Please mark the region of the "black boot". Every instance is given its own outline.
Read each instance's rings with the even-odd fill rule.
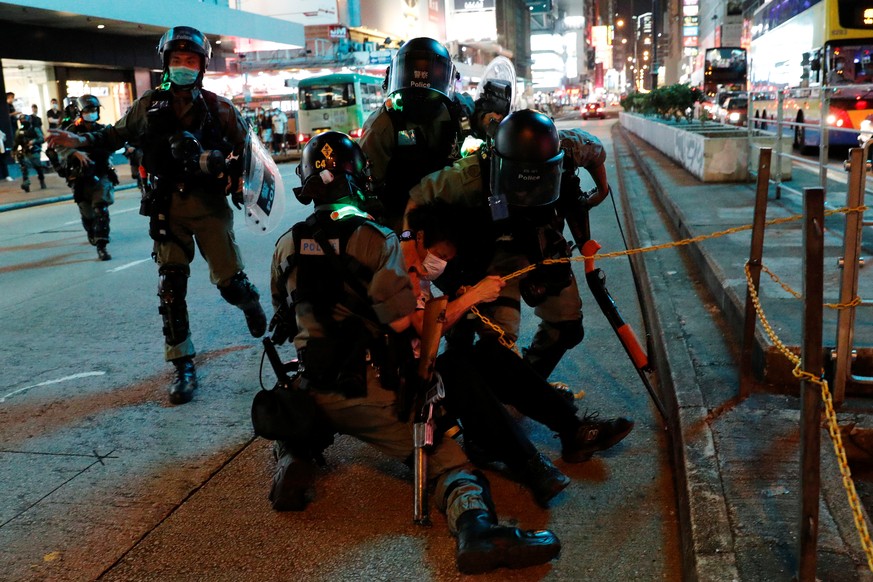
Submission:
[[[183,404],[188,402],[192,399],[194,390],[198,387],[195,365],[191,356],[172,360],[176,370],[176,376],[168,391],[169,395],[169,399],[172,404]]]
[[[30,183],[28,182],[26,183],[22,183],[21,185],[21,189],[29,193],[30,191]]]
[[[105,242],[101,242],[97,244],[97,253],[99,260],[104,261],[112,260],[111,254],[107,251]]]
[[[40,186],[40,188],[44,190],[45,189],[47,188],[44,178],[39,180]]]
[[[538,453],[527,462],[521,476],[524,483],[530,488],[537,503],[544,508],[548,508],[550,501],[570,484],[571,480],[556,467],[552,463],[544,454]]]
[[[634,420],[622,417],[601,421],[597,420],[597,413],[588,414],[586,413],[577,428],[568,434],[561,434],[562,450],[562,459],[569,463],[579,463],[589,460],[594,453],[610,448],[626,437],[634,427]]]
[[[472,509],[461,514],[457,520],[458,540],[456,555],[457,566],[460,572],[466,574],[476,574],[491,571],[501,567],[517,569],[546,563],[557,557],[561,549],[561,543],[553,533],[547,530],[530,531],[517,528],[498,525],[493,515],[488,511],[481,509]]]
[[[315,476],[315,465],[312,460],[293,455],[288,446],[280,441],[275,441],[273,451],[277,461],[269,497],[273,510],[281,512],[290,511],[303,511],[307,503],[306,494],[313,484]]]

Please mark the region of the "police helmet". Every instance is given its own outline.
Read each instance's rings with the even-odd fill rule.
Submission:
[[[435,106],[444,101],[452,100],[457,73],[446,48],[436,40],[425,37],[410,39],[399,49],[387,71],[385,87],[395,109],[399,109],[413,114],[426,111],[432,112]]]
[[[295,195],[302,205],[314,200],[316,204],[333,203],[348,198],[351,203],[362,203],[370,191],[370,182],[368,162],[360,146],[347,135],[336,131],[329,131],[319,134],[311,139],[304,148],[296,172],[301,181],[301,188],[294,188]]]
[[[169,54],[173,51],[188,51],[197,54],[201,57],[201,72],[205,72],[208,67],[212,53],[211,45],[208,40],[201,32],[194,28],[186,26],[178,26],[167,31],[160,39],[157,48],[164,70],[168,70]]]
[[[509,205],[527,207],[542,206],[556,201],[560,192],[560,184],[564,154],[560,147],[560,141],[556,127],[550,118],[537,111],[527,109],[511,113],[497,126],[492,153],[490,182],[493,195],[504,197]]]
[[[89,110],[96,111],[99,116],[99,112],[101,105],[99,101],[95,96],[88,94],[80,96],[76,100],[77,109],[80,113],[84,113]]]

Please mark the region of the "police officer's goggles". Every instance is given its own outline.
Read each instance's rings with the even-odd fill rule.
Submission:
[[[564,152],[560,151],[556,156],[544,162],[538,163],[532,163],[513,160],[501,157],[496,151],[491,161],[491,173],[490,180],[493,195],[504,198],[508,204],[513,206],[530,207],[542,206],[555,202],[559,196]]]

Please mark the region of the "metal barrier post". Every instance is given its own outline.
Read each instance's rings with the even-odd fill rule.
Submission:
[[[833,398],[835,405],[841,404],[845,398],[847,381],[851,375],[851,367],[854,343],[854,325],[857,307],[853,306],[838,310],[833,387]],[[839,299],[839,304],[846,305],[858,295],[858,275],[862,229],[862,214],[858,212],[850,212],[845,215],[845,225],[842,272]],[[852,148],[849,155],[849,173],[846,205],[851,209],[863,205],[866,173],[867,148]]]
[[[798,573],[796,578],[800,582],[814,582],[816,578],[816,554],[819,513],[820,481],[821,399],[819,385],[804,378],[801,382],[801,421],[800,434],[801,456],[800,487],[801,495]],[[824,190],[820,188],[805,188],[804,193],[803,244],[805,248],[803,290],[804,301],[801,369],[820,377],[823,363],[822,342],[824,232]]]
[[[761,148],[758,168],[756,194],[749,262],[749,267],[753,286],[756,294],[759,288],[766,217],[767,199],[769,187],[771,157],[772,153],[772,148]],[[757,315],[752,298],[751,290],[747,289],[745,306],[744,327],[740,365],[740,395],[743,399],[748,396],[754,381],[752,365],[757,319]]]
[[[829,151],[829,132],[827,120],[829,113],[829,106],[828,89],[824,87],[820,89],[821,112],[820,119],[820,136],[819,159],[819,165],[820,183],[823,190],[827,193],[827,166]]]
[[[776,150],[776,161],[775,198],[780,200],[781,196],[782,168],[782,143],[784,100],[784,93],[781,89],[777,94],[777,131],[775,148]]]

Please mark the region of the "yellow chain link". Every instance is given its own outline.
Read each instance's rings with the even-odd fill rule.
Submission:
[[[775,347],[795,365],[792,373],[795,377],[808,380],[820,386],[828,423],[828,429],[838,462],[843,484],[870,570],[873,571],[873,545],[851,474],[827,382],[817,375],[801,370],[801,359],[782,342],[765,316],[752,280],[750,266],[747,261],[744,269],[750,296],[760,321]],[[753,229],[753,225],[744,225],[678,241],[645,247],[592,255],[543,260],[543,265],[629,256],[683,246]],[[497,333],[500,344],[518,353],[516,342],[507,339],[505,331],[483,314],[475,306],[470,309],[483,323]],[[802,298],[800,294],[783,282],[765,266],[761,265],[762,270],[774,281],[795,298]],[[824,217],[842,213],[863,213],[867,206],[841,208],[825,211]],[[765,226],[783,224],[801,220],[804,215],[799,214],[766,221]],[[535,269],[537,265],[533,264],[502,277],[504,281],[519,277]],[[840,309],[859,305],[862,301],[857,296],[847,304],[825,303],[826,308]]]
[[[871,571],[873,571],[873,545],[851,474],[841,436],[835,410],[827,382],[819,376],[806,371],[801,370],[801,358],[787,348],[778,336],[767,319],[761,306],[758,294],[754,287],[749,262],[744,269],[749,293],[759,319],[772,342],[795,366],[792,372],[795,377],[812,382],[820,387],[828,424],[828,431],[830,435],[842,478],[842,482],[853,514],[855,525]]]

